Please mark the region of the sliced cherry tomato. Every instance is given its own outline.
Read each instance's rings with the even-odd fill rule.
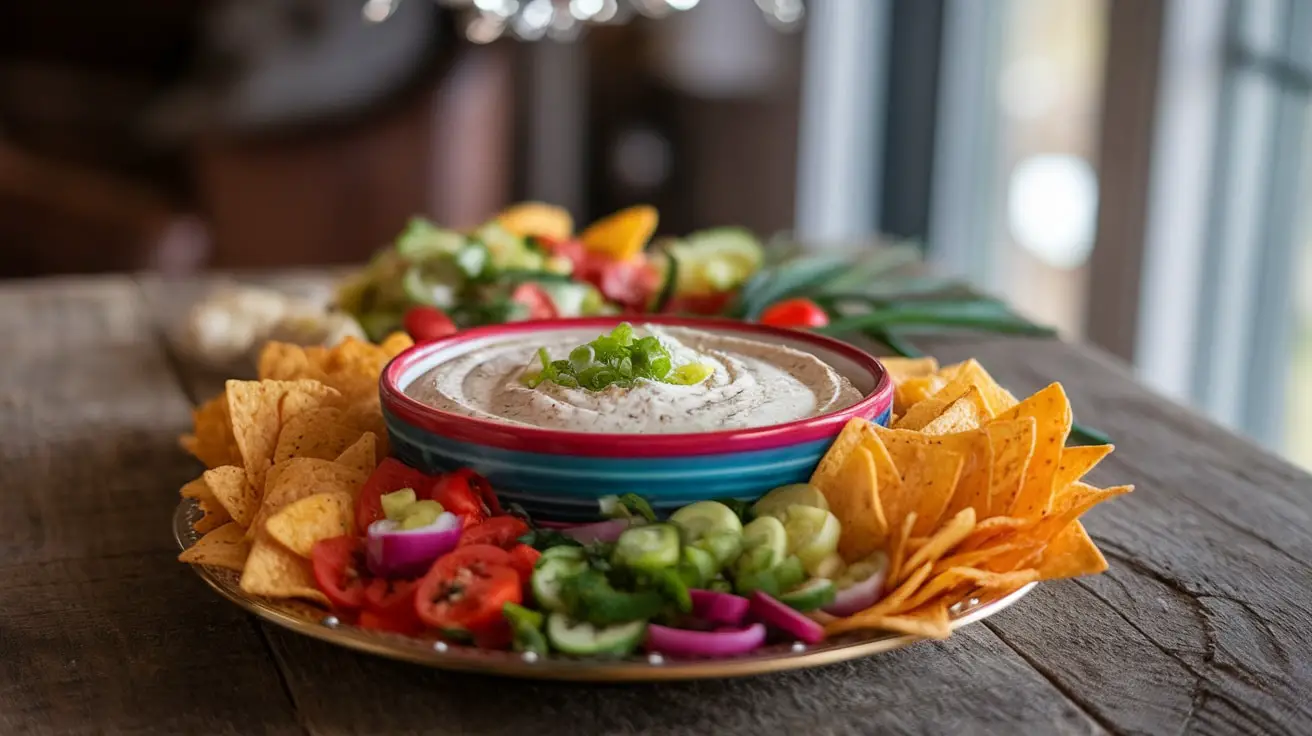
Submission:
[[[467,477],[470,487],[483,502],[490,516],[500,516],[505,514],[498,497],[488,480],[471,469],[463,468],[456,473],[462,473]]]
[[[369,582],[365,588],[364,610],[360,615],[359,625],[365,628],[374,628],[406,634],[419,634],[425,627],[418,617],[415,604],[415,593],[418,587],[418,581],[375,578]]]
[[[511,560],[511,566],[520,574],[523,581],[527,584],[531,577],[535,566],[542,553],[528,545],[519,543],[509,549]]]
[[[373,472],[362,488],[356,502],[356,523],[359,534],[363,535],[371,523],[384,518],[381,501],[381,495],[406,488],[412,488],[418,497],[427,497],[433,484],[433,479],[420,471],[410,467],[393,458],[386,458]]]
[[[490,518],[474,526],[469,527],[464,530],[459,543],[461,547],[470,545],[485,544],[509,550],[517,543],[517,539],[529,531],[529,525],[517,517],[509,516],[499,516]]]
[[[329,599],[334,607],[348,611],[359,609],[364,605],[366,598],[365,591],[368,580],[363,539],[352,535],[344,535],[318,541],[314,544],[311,554],[313,572],[317,586]]]
[[[430,342],[456,334],[458,329],[454,322],[442,310],[431,306],[422,305],[412,307],[407,310],[403,318],[403,326],[406,332],[418,343]]]
[[[607,299],[631,310],[644,310],[651,301],[653,296],[660,287],[660,275],[643,256],[622,261],[607,260],[600,263],[596,271],[598,275],[595,285]]]
[[[522,580],[510,564],[510,555],[502,549],[488,545],[472,545],[459,548],[438,559],[419,584],[415,602],[417,614],[424,623],[448,635],[471,635],[477,641],[487,636],[486,644],[496,643],[504,636],[500,631],[507,625],[501,611],[506,602],[522,603]]]
[[[442,505],[445,510],[461,517],[465,529],[484,521],[489,515],[489,511],[482,500],[471,485],[470,478],[477,475],[473,471],[463,469],[438,476],[434,481],[428,496]]]
[[[525,282],[517,286],[510,296],[511,300],[524,305],[529,309],[529,315],[531,319],[553,319],[559,316],[556,306],[549,294],[539,283]]]
[[[829,323],[829,318],[825,310],[809,299],[797,298],[782,301],[772,305],[763,311],[760,321],[764,324],[777,327],[796,328],[822,327]]]

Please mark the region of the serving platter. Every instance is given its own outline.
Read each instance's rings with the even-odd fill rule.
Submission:
[[[518,678],[594,682],[646,682],[740,677],[815,667],[888,652],[920,642],[920,636],[855,632],[836,636],[814,646],[798,642],[772,644],[750,655],[727,659],[673,660],[652,653],[619,660],[590,660],[489,650],[356,628],[314,606],[295,602],[279,601],[251,596],[240,590],[238,572],[195,564],[191,568],[221,596],[262,619],[296,633],[356,651],[445,670]],[[1026,596],[1036,583],[1031,583],[1000,597],[990,599],[968,598],[950,609],[952,630],[991,617]],[[202,514],[193,500],[184,498],[173,516],[174,535],[182,550],[191,547],[201,536],[192,525]]]

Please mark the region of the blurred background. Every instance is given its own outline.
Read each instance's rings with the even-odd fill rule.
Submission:
[[[473,226],[511,200],[538,199],[565,205],[582,222],[636,201],[657,205],[664,233],[731,223],[823,243],[881,233],[916,241],[940,268],[1010,300],[1023,313],[1129,360],[1147,383],[1305,465],[1312,466],[1312,104],[1312,0],[114,0],[0,3],[0,277],[148,269],[172,273],[362,262],[419,212],[451,227]]]

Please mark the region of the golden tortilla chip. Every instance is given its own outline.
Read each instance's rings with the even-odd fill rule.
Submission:
[[[1054,497],[1052,510],[1032,525],[1015,533],[1045,544],[1051,543],[1060,532],[1094,506],[1111,498],[1133,491],[1133,486],[1128,485],[1102,489],[1080,482],[1075,482],[1060,490]],[[987,565],[990,570],[1005,571],[1017,569],[1026,559],[1027,555],[1013,553],[995,558]]]
[[[224,466],[206,471],[203,477],[204,482],[217,500],[235,522],[244,528],[250,525],[259,507],[262,495],[259,490],[251,486],[244,469],[237,466]]]
[[[938,361],[932,357],[911,358],[901,357],[884,357],[879,359],[895,386],[910,378],[929,376],[934,374],[938,369]]]
[[[945,411],[949,405],[948,401],[935,397],[931,397],[919,402],[907,409],[893,428],[897,429],[918,431]]]
[[[323,365],[326,375],[323,382],[334,388],[342,395],[344,403],[353,403],[377,396],[380,373],[393,356],[380,347],[354,338],[349,337],[327,352]]]
[[[1013,506],[1022,486],[1029,463],[1034,452],[1036,422],[1031,416],[1015,420],[995,420],[984,427],[989,437],[990,447],[993,457],[989,492],[987,503],[983,509],[976,509],[981,518],[1006,515]]]
[[[1031,569],[1005,573],[1000,573],[966,567],[957,567],[946,570],[932,578],[914,595],[903,604],[902,609],[907,610],[918,608],[937,599],[954,602],[961,594],[977,588],[993,591],[1013,590],[1038,579],[1037,571]]]
[[[273,462],[278,464],[294,457],[308,457],[331,460],[336,458],[360,438],[361,432],[356,428],[338,421],[342,415],[341,410],[333,408],[322,408],[304,412],[288,420],[280,432]]]
[[[242,381],[230,380],[225,384],[234,434],[246,472],[253,487],[263,488],[264,476],[272,462],[280,430],[285,423],[300,413],[323,406],[339,395],[336,391],[318,382],[308,380],[286,381]]]
[[[902,569],[907,570],[917,569],[924,564],[936,562],[966,538],[974,527],[976,520],[974,508],[965,508],[959,512],[930,536],[929,541],[909,557]],[[895,583],[900,582],[900,578],[894,579]]]
[[[903,479],[905,502],[918,517],[910,534],[915,537],[927,536],[937,529],[946,510],[955,494],[965,463],[965,456],[942,445],[926,444],[916,450],[916,464],[905,468],[899,466]]]
[[[197,533],[205,534],[217,529],[234,520],[223,505],[211,496],[210,498],[198,499],[196,503],[203,516],[192,523],[192,527]]]
[[[321,540],[344,535],[351,531],[353,524],[353,499],[349,493],[319,493],[290,503],[268,518],[265,528],[270,537],[297,555],[308,558],[315,543]]]
[[[1004,412],[1018,404],[1017,399],[1009,392],[1000,386],[984,368],[974,359],[970,359],[961,363],[945,367],[939,373],[951,381],[963,381],[979,388],[986,402],[991,409],[994,415]]]
[[[203,476],[185,484],[179,491],[181,497],[199,500],[206,499],[214,499],[214,493],[208,488]]]
[[[261,380],[291,381],[305,379],[323,382],[325,377],[323,370],[311,361],[304,347],[295,344],[273,341],[269,341],[261,350],[258,362],[257,376]]]
[[[1080,480],[1114,449],[1114,445],[1101,445],[1099,446],[1088,446],[1066,447],[1062,450],[1054,482],[1054,489],[1064,488],[1072,483]]]
[[[860,418],[853,418],[847,422],[842,430],[821,459],[809,482],[819,487],[835,484],[854,449],[862,444],[865,433],[869,431],[869,422]]]
[[[341,453],[333,462],[356,471],[366,476],[372,473],[377,466],[376,444],[376,436],[371,432],[365,432],[357,441]]]
[[[510,206],[497,215],[495,221],[508,231],[521,237],[540,236],[556,240],[567,240],[573,235],[573,219],[569,212],[561,207],[538,202],[525,202]]]
[[[1060,457],[1071,428],[1072,416],[1069,402],[1060,384],[1054,383],[998,416],[997,421],[1013,420],[1029,416],[1036,420],[1035,450],[1028,465],[1022,487],[1010,510],[998,512],[1026,518],[1038,518],[1049,509],[1054,491],[1054,482]]]
[[[930,375],[918,377],[908,378],[896,384],[894,394],[894,411],[903,417],[910,408],[928,399],[946,386],[949,380],[940,375]]]
[[[251,526],[251,535],[255,536],[271,516],[296,501],[320,493],[344,493],[354,499],[367,478],[365,474],[331,461],[314,458],[294,458],[279,465],[275,480],[266,489],[262,503]]]
[[[990,416],[977,387],[970,387],[965,394],[948,405],[943,412],[920,428],[923,433],[936,435],[956,433],[979,428],[983,420]]]
[[[390,358],[394,358],[398,355],[414,345],[413,339],[406,332],[394,332],[386,337],[379,345],[379,349]]]
[[[879,476],[876,461],[869,447],[861,446],[854,449],[836,481],[823,486],[817,486],[825,497],[831,512],[839,519],[842,529],[849,532],[840,536],[838,551],[841,557],[848,562],[867,557],[883,547],[889,530],[879,497]]]
[[[941,602],[899,615],[865,615],[858,621],[853,617],[836,622],[825,631],[831,634],[860,629],[873,629],[894,632],[935,639],[947,639],[951,633],[951,624],[946,605]]]
[[[309,600],[327,606],[330,602],[316,586],[309,561],[295,555],[265,534],[259,534],[252,545],[240,579],[240,588],[248,594],[273,598],[297,598]]]
[[[182,552],[178,557],[181,562],[229,569],[237,571],[243,570],[250,551],[250,545],[244,535],[244,529],[234,523],[228,523],[206,534],[190,547]]]
[[[1001,537],[1013,535],[1017,530],[1032,526],[1034,522],[1016,517],[995,516],[977,522],[976,526],[968,536],[958,546],[958,552],[967,552],[982,548],[995,542]]]
[[[887,447],[892,448],[890,452],[904,452],[907,445],[913,447],[923,445],[937,446],[962,457],[962,467],[952,497],[940,518],[954,515],[963,508],[972,507],[986,502],[991,480],[992,460],[988,435],[984,429],[946,435],[927,435],[911,430],[891,429],[875,426],[873,431]]]
[[[935,565],[931,575],[937,575],[951,568],[960,567],[980,568],[995,558],[1014,553],[1029,554],[1041,550],[1042,544],[1035,540],[1025,540],[983,547],[975,550],[962,552],[958,551],[952,555],[941,559]]]
[[[899,608],[918,590],[923,586],[931,573],[932,564],[926,563],[914,569],[900,585],[882,598],[873,606],[864,612],[873,615],[879,615],[893,612]]]
[[[193,410],[193,434],[184,436],[180,440],[183,449],[197,458],[207,467],[211,468],[231,464],[241,464],[240,453],[233,433],[226,395],[222,394],[206,402]]]
[[[899,526],[893,528],[888,555],[889,559],[885,577],[886,585],[891,584],[893,580],[899,576],[904,567],[905,560],[912,552],[910,548],[910,532],[917,522],[916,513],[912,512],[905,517]]]
[[[1075,577],[1100,573],[1108,568],[1107,561],[1089,536],[1082,523],[1077,520],[1070,523],[1051,541],[1041,555],[1037,568],[1040,579],[1053,579]]]

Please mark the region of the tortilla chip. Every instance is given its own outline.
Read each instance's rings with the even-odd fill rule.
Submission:
[[[1034,525],[1032,521],[1015,517],[994,516],[978,522],[970,534],[958,546],[958,552],[969,552],[993,543],[1000,537],[1014,534],[1017,530]]]
[[[838,553],[847,562],[867,557],[883,547],[889,530],[879,497],[879,478],[876,460],[867,446],[855,447],[835,482],[817,486],[825,497],[831,511],[838,519],[845,533],[839,537]]]
[[[181,497],[199,500],[206,499],[214,499],[215,497],[202,476],[185,484],[179,491]]]
[[[939,373],[952,381],[963,381],[979,388],[985,400],[995,415],[1009,410],[1018,403],[1016,398],[1009,392],[1000,386],[986,370],[974,358],[969,360],[943,368]]]
[[[917,450],[917,463],[904,469],[899,466],[903,476],[904,498],[910,500],[910,509],[918,516],[910,535],[917,537],[927,536],[937,529],[956,491],[965,463],[965,456],[942,445],[926,444]]]
[[[260,380],[289,381],[307,379],[323,382],[325,376],[320,367],[311,361],[306,351],[302,346],[289,343],[270,341],[260,351],[257,374]]]
[[[320,493],[344,493],[354,499],[367,478],[365,474],[330,461],[313,458],[294,458],[281,464],[274,480],[266,489],[262,503],[251,525],[251,535],[254,536],[271,516],[287,506],[301,499]]]
[[[366,476],[372,473],[377,466],[376,443],[376,436],[371,432],[365,432],[357,441],[341,453],[333,462],[359,472]]]
[[[240,464],[240,453],[233,433],[226,394],[220,394],[193,410],[193,434],[184,436],[180,440],[183,449],[197,458],[208,468],[232,464]]]
[[[960,567],[982,568],[985,564],[1000,556],[1015,553],[1028,554],[1042,550],[1042,544],[1034,540],[1024,540],[990,546],[963,552],[959,551],[936,562],[931,575],[937,575],[951,568]]]
[[[386,337],[379,345],[379,349],[389,358],[394,358],[402,352],[414,346],[414,341],[406,332],[394,332]]]
[[[813,485],[820,487],[836,484],[838,479],[854,449],[862,444],[869,422],[860,418],[853,418],[847,422],[842,430],[821,459],[810,480]]]
[[[909,557],[903,568],[904,570],[917,569],[922,565],[936,562],[966,538],[975,525],[976,517],[974,508],[966,508],[959,512],[932,534],[928,542]],[[893,581],[900,582],[900,578]]]
[[[907,409],[906,413],[899,419],[894,428],[899,429],[919,431],[945,411],[949,405],[948,401],[935,397],[931,397],[919,402]]]
[[[1064,488],[1072,483],[1080,480],[1089,472],[1104,458],[1114,450],[1114,445],[1063,447],[1060,457],[1059,463],[1054,482],[1054,489]]]
[[[914,569],[898,587],[883,597],[873,606],[866,611],[873,615],[878,615],[893,612],[899,608],[918,590],[923,586],[931,573],[932,567],[931,563],[926,563]]]
[[[262,495],[259,490],[251,486],[244,469],[237,466],[225,466],[206,471],[202,478],[213,495],[235,522],[244,528],[249,526],[254,518],[259,507]]]
[[[982,421],[989,417],[989,411],[982,398],[978,389],[970,386],[965,395],[948,405],[942,413],[921,428],[922,432],[935,435],[956,433],[979,428]]]
[[[890,584],[903,570],[905,561],[910,554],[910,532],[917,522],[916,513],[912,512],[905,517],[900,525],[894,528],[890,545],[888,565],[885,580]]]
[[[521,237],[540,236],[556,240],[568,240],[573,234],[573,220],[569,212],[561,207],[538,202],[525,202],[510,206],[497,215],[495,221],[506,230]]]
[[[1054,481],[1060,457],[1071,428],[1072,416],[1069,402],[1060,384],[1054,383],[998,416],[996,420],[1003,421],[1033,416],[1036,422],[1035,449],[1027,468],[1020,492],[1008,512],[1010,515],[1036,519],[1049,509],[1054,491]]]
[[[825,630],[831,634],[860,629],[873,629],[894,632],[935,639],[947,639],[951,633],[951,624],[946,604],[939,603],[899,615],[872,615],[864,616],[859,620],[853,617],[836,622]]]
[[[1089,536],[1082,523],[1077,520],[1070,523],[1050,542],[1040,558],[1037,569],[1041,580],[1075,577],[1100,573],[1108,568],[1107,561]]]
[[[234,434],[247,475],[253,487],[263,488],[264,476],[272,462],[281,427],[293,417],[311,409],[320,408],[338,395],[336,391],[318,382],[307,380],[285,381],[242,381],[230,380],[225,384]]]
[[[354,427],[338,421],[342,415],[341,410],[333,408],[322,408],[304,412],[288,420],[280,431],[273,462],[278,464],[294,457],[308,457],[331,460],[336,458],[359,439],[361,432]]]
[[[984,427],[990,439],[990,449],[993,456],[988,499],[984,509],[976,509],[981,518],[1004,515],[1010,511],[1021,489],[1029,463],[1034,452],[1036,422],[1031,416],[1015,420],[995,420]]]
[[[930,375],[919,377],[909,378],[895,385],[894,398],[894,411],[900,415],[904,415],[912,407],[928,399],[947,385],[949,380],[940,375]]]
[[[362,431],[375,434],[376,450],[376,457],[383,458],[389,454],[387,428],[382,413],[379,396],[376,394],[368,398],[346,405],[343,412],[342,421]]]
[[[217,529],[233,521],[232,517],[223,505],[211,496],[210,498],[198,499],[196,503],[203,516],[192,523],[192,527],[197,533],[205,534]]]
[[[1013,572],[1001,573],[966,567],[955,567],[944,571],[933,578],[901,607],[907,610],[917,608],[937,599],[954,602],[958,591],[962,594],[976,588],[982,588],[991,591],[1009,591],[1038,580],[1037,570],[1030,569]]]
[[[1060,532],[1094,506],[1111,498],[1133,491],[1133,486],[1127,485],[1103,489],[1079,482],[1068,485],[1054,496],[1052,510],[1030,526],[1014,533],[1047,544],[1051,543]],[[1001,571],[1015,570],[1026,561],[1027,554],[1013,553],[995,558],[987,565],[990,570]]]
[[[340,392],[345,403],[355,403],[372,397],[377,398],[379,376],[392,356],[380,347],[350,336],[326,353],[323,366],[326,375],[322,382]]]
[[[190,564],[203,565],[241,571],[244,567],[250,551],[250,546],[244,535],[244,529],[234,523],[228,523],[206,534],[178,556],[179,561]]]
[[[934,374],[938,369],[938,361],[932,357],[911,358],[901,357],[883,357],[879,359],[895,386],[911,378],[929,376]]]
[[[309,561],[295,555],[265,534],[258,534],[252,546],[240,579],[240,588],[248,594],[274,598],[299,598],[314,601],[326,606],[330,602],[316,587]]]
[[[353,526],[353,500],[350,494],[337,492],[315,494],[289,504],[268,518],[265,528],[270,537],[297,555],[308,558],[315,543],[321,540],[344,535],[351,531]]]
[[[963,463],[952,497],[940,518],[954,515],[963,508],[985,504],[989,491],[992,468],[992,460],[988,434],[984,429],[946,435],[926,435],[912,430],[890,429],[876,426],[872,430],[889,449],[890,453],[905,452],[907,446],[913,447],[923,445],[938,446],[962,457]]]

